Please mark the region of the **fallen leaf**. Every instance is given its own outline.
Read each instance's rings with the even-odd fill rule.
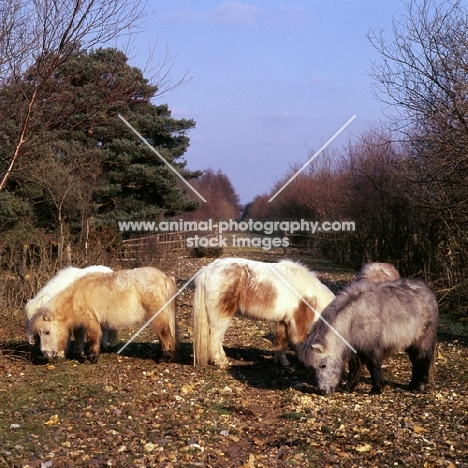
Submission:
[[[156,446],[152,443],[146,443],[144,446],[144,450],[149,453],[150,452],[152,452],[155,448]]]
[[[241,466],[241,468],[255,468],[254,461],[255,461],[255,457],[252,453],[251,455],[250,453],[248,461]]]
[[[51,425],[58,424],[60,422],[59,418],[57,414],[55,414],[50,417],[48,421],[44,422],[44,424],[49,426]]]
[[[259,446],[263,446],[265,442],[262,439],[258,438],[254,438],[253,441],[255,445]]]
[[[413,425],[413,431],[417,433],[421,433],[426,431],[427,430],[423,427],[417,425]]]
[[[354,449],[358,452],[367,452],[371,450],[372,449],[371,445],[367,444],[363,444],[365,445],[358,446]]]
[[[185,394],[191,393],[193,389],[193,386],[189,385],[183,385],[181,388],[181,392]]]

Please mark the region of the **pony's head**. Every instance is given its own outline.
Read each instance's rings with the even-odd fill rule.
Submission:
[[[314,369],[317,385],[322,394],[330,394],[334,392],[341,381],[344,364],[342,359],[339,355],[329,353],[323,345],[319,343],[311,343],[307,340],[303,345],[300,356],[305,365]]]
[[[65,352],[68,344],[69,336],[69,331],[64,322],[57,320],[49,310],[43,309],[32,318],[30,324],[29,333],[39,336],[41,352],[49,359],[57,357],[65,357]]]

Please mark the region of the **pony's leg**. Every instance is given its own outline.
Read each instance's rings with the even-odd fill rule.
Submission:
[[[87,341],[89,348],[88,358],[91,363],[96,363],[99,356],[101,339],[102,335],[102,330],[100,325],[96,318],[90,318],[85,328],[86,328]]]
[[[429,378],[431,369],[432,361],[432,355],[415,348],[409,348],[407,352],[412,364],[412,377],[409,386],[409,390],[423,391],[429,382]]]
[[[287,358],[286,353],[287,348],[289,344],[288,333],[288,326],[286,322],[282,321],[278,321],[276,327],[276,340],[275,358],[275,362],[280,364],[285,367],[288,367],[290,364]]]
[[[152,326],[154,330],[160,341],[160,345],[156,359],[161,360],[165,362],[174,360],[176,351],[176,340],[171,331],[171,327],[168,321],[169,320],[164,310],[152,321]]]
[[[376,356],[366,358],[366,366],[370,373],[371,377],[372,387],[369,393],[371,395],[381,394],[384,383],[382,375],[382,359]]]
[[[109,342],[109,337],[110,331],[109,327],[105,326],[102,326],[102,334],[100,342],[101,346],[101,348],[103,351],[107,351],[108,346]]]
[[[108,346],[114,346],[119,343],[118,334],[118,330],[110,328],[108,330]]]
[[[297,354],[300,353],[302,345],[306,339],[312,323],[314,322],[315,314],[314,310],[317,308],[317,299],[314,297],[302,297],[298,304],[297,308],[285,324],[285,331],[286,335],[283,339],[283,350],[284,357],[286,360],[286,352],[289,342],[292,344]]]
[[[357,353],[352,352],[348,362],[349,373],[348,374],[348,380],[344,390],[352,392],[356,386],[359,380],[361,373],[362,365],[362,361]]]
[[[223,345],[223,340],[226,332],[231,322],[232,318],[231,316],[227,317],[218,317],[215,323],[211,323],[211,361],[213,365],[222,366],[230,364],[224,352]]]
[[[104,351],[108,351],[109,346],[113,346],[117,344],[118,342],[118,330],[113,329],[108,327],[109,326],[103,326],[102,328],[101,347]]]
[[[86,336],[86,330],[81,326],[77,328],[76,327],[73,331],[74,339],[75,340],[74,345],[73,354],[77,356],[83,357],[84,355],[84,351]]]

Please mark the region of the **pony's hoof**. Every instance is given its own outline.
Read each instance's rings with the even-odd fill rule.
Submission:
[[[275,353],[274,357],[274,361],[276,365],[280,367],[284,367],[288,368],[290,366],[290,362],[289,361],[285,355],[279,353]]]
[[[227,361],[220,361],[222,362],[216,361],[218,362],[213,362],[213,365],[221,369],[226,369],[230,367],[230,365],[229,361],[225,360]]]
[[[98,361],[99,354],[97,354],[93,353],[88,355],[86,360],[85,363],[94,364],[96,364]]]
[[[230,363],[227,357],[218,357],[220,358],[215,358],[210,360],[210,361],[212,365],[220,368],[224,368],[229,367]]]
[[[408,388],[411,393],[423,393],[426,389],[426,384],[422,383],[417,384],[411,383],[410,383]]]
[[[173,352],[169,351],[163,351],[157,359],[158,362],[166,362],[164,363],[173,362],[175,359],[175,355]]]
[[[369,395],[380,395],[382,393],[382,389],[380,388],[372,388],[369,393]]]

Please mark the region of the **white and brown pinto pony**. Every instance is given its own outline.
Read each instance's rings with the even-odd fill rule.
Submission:
[[[100,265],[95,265],[84,268],[68,267],[62,269],[51,279],[46,284],[34,297],[28,301],[25,307],[26,319],[26,328],[28,332],[28,342],[33,345],[36,344],[36,337],[30,329],[29,324],[33,316],[42,308],[57,294],[66,288],[77,279],[88,274],[95,273],[112,273],[112,269],[108,267]],[[85,337],[84,331],[81,327],[72,331],[75,341],[74,353],[79,354],[83,354]],[[105,350],[108,345],[116,344],[117,340],[117,332],[104,326],[102,337],[101,344]]]
[[[253,319],[277,322],[275,359],[285,366],[289,364],[286,355],[287,347],[290,341],[296,349],[304,341],[313,322],[318,319],[318,314],[335,298],[334,294],[318,280],[315,274],[299,264],[291,261],[284,261],[274,264],[270,264],[239,258],[227,258],[216,260],[204,268],[196,279],[196,285],[193,308],[194,332],[194,365],[205,365],[209,363],[216,365],[229,364],[223,348],[224,336],[235,314]]]
[[[33,316],[30,322],[30,332],[39,335],[42,353],[49,359],[64,354],[70,332],[79,327],[84,328],[89,348],[89,360],[94,363],[99,355],[101,334],[101,325],[117,330],[131,327],[142,322],[153,318],[151,324],[160,341],[160,351],[163,359],[175,358],[178,342],[174,295],[176,290],[174,277],[169,277],[154,267],[145,267],[108,273],[95,273],[84,276],[74,281],[70,286],[59,293]]]

